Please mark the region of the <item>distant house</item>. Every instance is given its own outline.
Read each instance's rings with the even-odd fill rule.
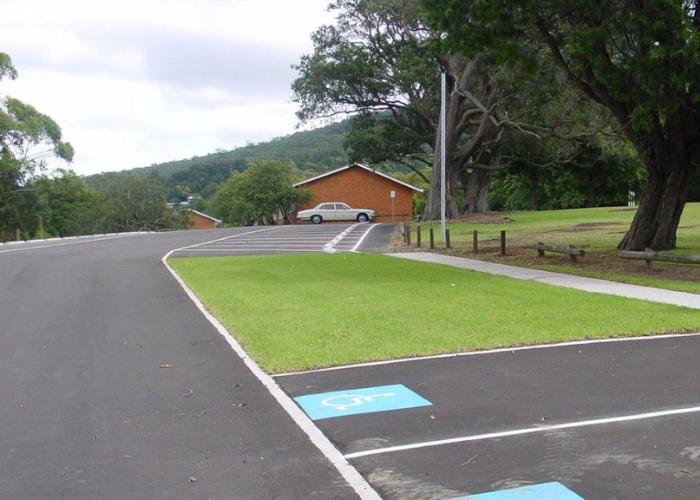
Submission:
[[[186,214],[191,223],[190,229],[213,229],[221,226],[221,220],[219,220],[206,214],[191,209],[186,211]]]
[[[376,222],[398,222],[411,219],[413,212],[413,195],[424,191],[419,188],[403,182],[363,164],[351,164],[295,184],[295,187],[307,187],[313,194],[313,198],[309,203],[296,208],[300,210],[313,207],[324,202],[344,202],[354,208],[368,208],[376,211]]]

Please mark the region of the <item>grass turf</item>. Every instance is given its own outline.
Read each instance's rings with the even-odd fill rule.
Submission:
[[[370,361],[509,346],[537,344],[588,338],[600,338],[674,332],[700,331],[700,314],[691,309],[584,292],[374,254],[349,254],[345,253],[286,256],[198,258],[174,259],[168,261],[209,309],[266,371],[274,373]]]
[[[606,207],[601,208],[493,213],[485,217],[477,215],[468,217],[463,221],[452,221],[448,226],[451,232],[452,251],[445,251],[440,240],[437,245],[438,251],[525,267],[534,267],[552,271],[600,278],[628,283],[700,294],[699,266],[655,262],[652,270],[647,269],[644,262],[621,259],[616,256],[616,247],[627,230],[635,213],[635,209],[624,207]],[[677,234],[679,247],[670,253],[682,254],[700,254],[700,203],[688,203],[685,208]],[[549,253],[546,258],[536,258],[533,250],[522,251],[521,246],[539,241],[562,246],[572,245],[586,250],[587,255],[577,265],[570,265],[568,255]],[[508,255],[495,257],[500,249],[500,233],[503,229],[507,234]],[[472,250],[472,233],[475,229],[479,233],[480,253],[475,255]],[[439,223],[423,223],[423,229],[426,235],[430,227],[436,228],[439,234]]]
[[[501,212],[496,214],[501,223],[490,223],[449,222],[446,227],[450,229],[453,242],[465,242],[470,246],[472,239],[472,230],[479,230],[480,240],[485,244],[499,242],[501,230],[507,231],[509,241],[520,243],[532,243],[539,241],[553,244],[568,245],[584,248],[588,251],[613,252],[628,229],[637,209],[625,207],[602,207],[597,208],[539,211]],[[677,233],[677,248],[673,253],[698,253],[700,246],[700,203],[688,203],[684,210]],[[422,223],[426,230],[430,227],[439,227],[439,223]]]

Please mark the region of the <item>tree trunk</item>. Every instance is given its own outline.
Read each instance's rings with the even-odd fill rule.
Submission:
[[[585,205],[585,208],[590,208],[597,207],[596,192],[596,180],[593,168],[588,171],[587,182],[587,197]]]
[[[477,161],[487,165],[497,165],[500,160],[500,136],[490,117],[478,106],[467,97],[469,88],[481,86],[483,93],[481,104],[484,109],[492,108],[498,96],[497,88],[490,84],[486,75],[482,77],[485,81],[475,85],[476,65],[477,58],[466,62],[460,55],[450,56],[447,62],[448,70],[448,89],[445,132],[446,168],[446,217],[455,218],[460,214],[457,199],[460,178],[466,175],[466,170],[471,162]],[[477,183],[468,180],[466,213],[482,213],[488,210],[487,197],[491,175],[489,171],[474,169],[473,175]],[[440,170],[440,130],[436,129],[433,168],[430,191],[424,214],[425,221],[439,219],[441,215]],[[484,145],[486,141],[490,143],[486,149]],[[479,121],[475,118],[480,115]]]
[[[439,145],[436,149],[435,161],[433,163],[429,194],[423,216],[424,220],[441,220],[441,170]],[[456,197],[458,182],[457,172],[450,168],[450,160],[448,156],[446,163],[446,218],[453,219],[458,216],[458,207]]]
[[[538,169],[534,169],[533,174],[531,178],[530,189],[530,209],[533,211],[538,211],[539,209],[540,178],[540,174]]]
[[[642,192],[638,209],[629,229],[618,246],[619,250],[641,251],[647,248],[657,251],[670,250],[676,248],[676,234],[682,213],[689,196],[691,186],[698,168],[690,162],[683,165],[664,165],[659,168],[647,168],[647,182]]]
[[[470,173],[468,173],[467,178],[465,192],[465,205],[463,211],[464,215],[473,214],[484,213],[488,211],[488,192],[492,175],[491,171],[480,169],[475,169]]]

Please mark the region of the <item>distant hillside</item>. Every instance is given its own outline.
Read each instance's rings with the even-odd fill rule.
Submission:
[[[242,161],[258,158],[281,159],[292,159],[299,169],[313,173],[320,173],[349,163],[342,145],[344,138],[350,127],[350,119],[334,124],[308,131],[303,131],[255,144],[251,144],[229,151],[221,151],[189,159],[177,160],[131,170],[128,173],[143,175],[159,175],[166,176],[194,168],[214,169],[230,173],[234,170],[241,170],[244,165]]]
[[[147,176],[158,180],[166,189],[168,200],[174,201],[179,200],[183,201],[194,195],[207,201],[215,192],[218,186],[224,182],[236,171],[246,170],[248,160],[257,159],[269,159],[292,160],[302,172],[302,177],[311,177],[339,167],[348,163],[348,158],[343,148],[343,141],[351,125],[351,119],[308,131],[303,131],[257,144],[251,144],[229,151],[220,151],[203,156],[167,162],[125,171],[119,174],[126,174]],[[89,176],[84,178],[90,187],[99,188],[114,172]]]

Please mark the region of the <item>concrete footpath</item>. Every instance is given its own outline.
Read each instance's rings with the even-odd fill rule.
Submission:
[[[475,271],[532,281],[582,290],[590,292],[614,295],[676,305],[700,310],[700,295],[688,293],[620,283],[597,279],[557,273],[535,269],[519,267],[439,254],[423,252],[410,252],[408,253],[390,253],[385,255],[419,261],[447,265]]]

